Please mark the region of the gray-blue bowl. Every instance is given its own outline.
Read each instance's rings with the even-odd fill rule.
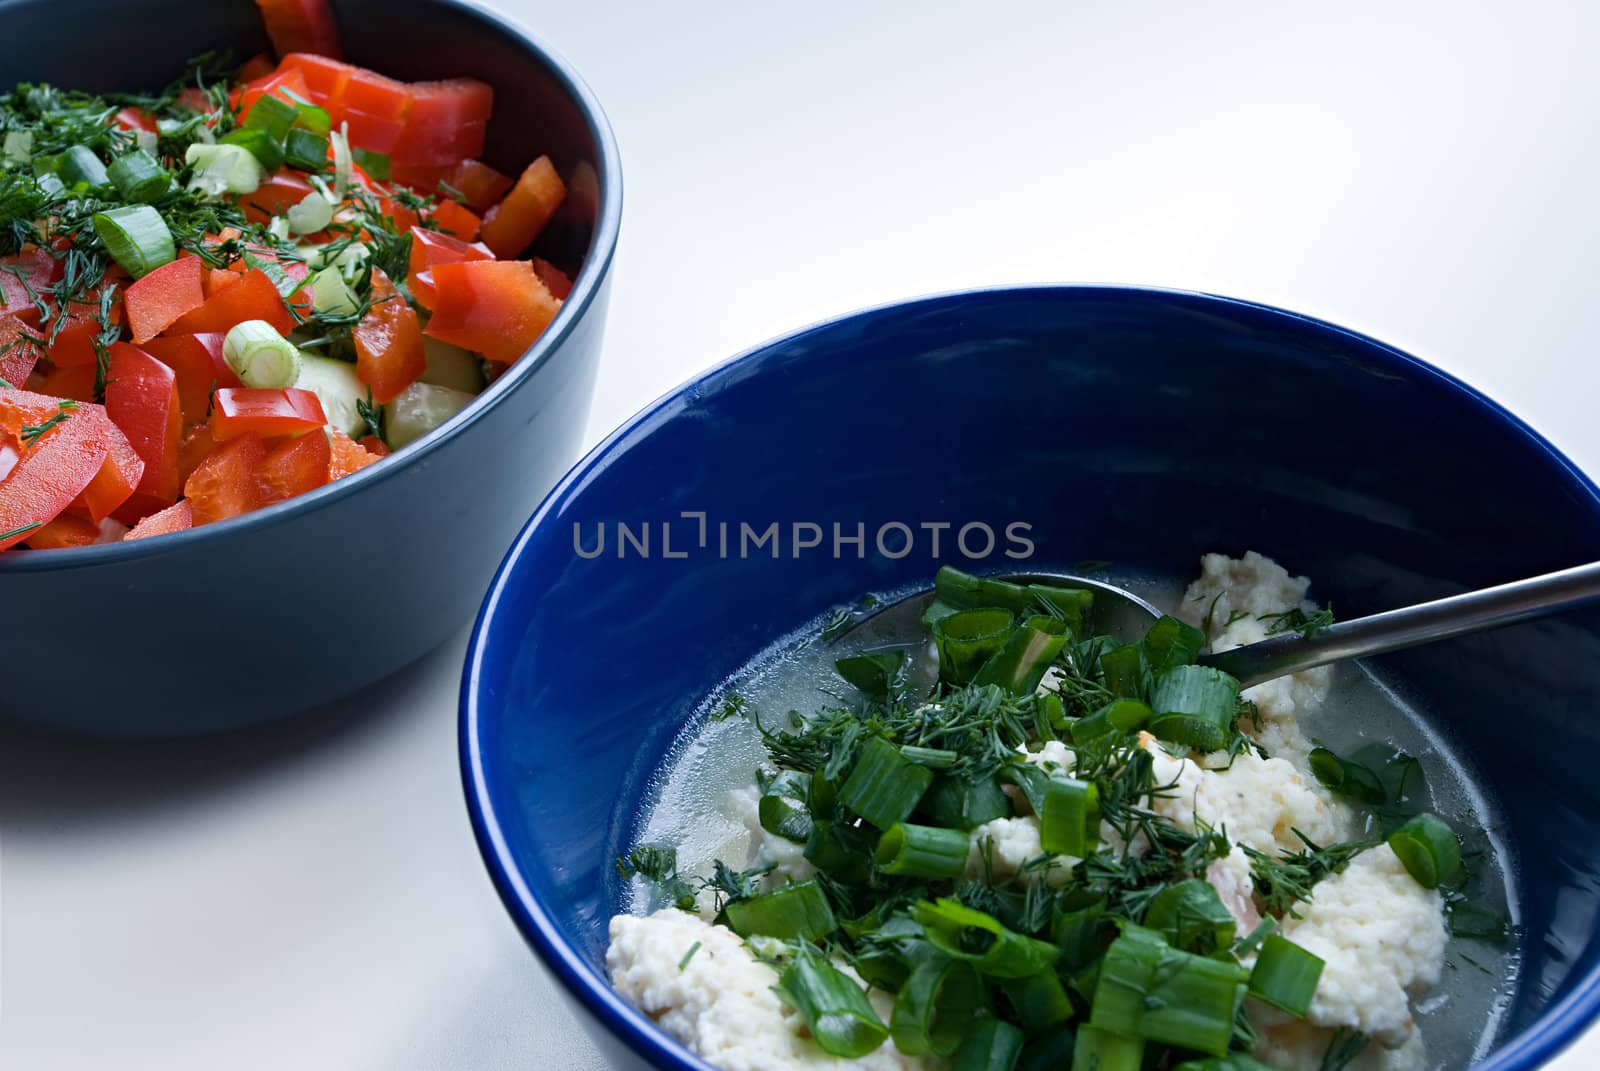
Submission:
[[[552,238],[585,257],[562,313],[533,348],[461,415],[390,459],[297,499],[234,520],[148,541],[74,549],[0,554],[0,620],[4,620],[5,682],[0,688],[0,720],[48,731],[112,737],[157,737],[216,732],[293,714],[368,686],[435,648],[470,617],[501,554],[528,513],[577,455],[591,398],[622,204],[619,152],[598,102],[564,61],[518,28],[454,0],[335,0],[348,60],[406,79],[472,75],[494,85],[497,107],[485,156],[511,173],[546,152],[563,172],[586,163],[599,178],[594,217]],[[0,85],[39,80],[94,91],[147,90],[172,80],[189,57],[224,47],[242,58],[267,48],[258,10],[249,0],[14,0],[0,4],[0,36],[39,47],[12,47],[0,61]]]

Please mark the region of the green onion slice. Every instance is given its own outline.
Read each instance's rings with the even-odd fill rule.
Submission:
[[[150,205],[132,205],[107,210],[93,215],[93,225],[108,254],[135,278],[139,278],[177,258],[172,234],[160,214]]]
[[[223,344],[224,359],[247,387],[282,388],[292,387],[298,380],[303,358],[298,348],[282,336],[266,321],[248,320],[235,325],[226,333]]]
[[[318,172],[329,167],[330,140],[327,136],[303,127],[294,127],[289,130],[284,142],[284,156],[287,164],[304,171]]]
[[[1086,858],[1098,848],[1101,815],[1098,789],[1095,783],[1062,776],[1051,776],[1045,782],[1039,809],[1041,846],[1046,852],[1070,856],[1080,859]]]
[[[220,139],[221,144],[236,145],[245,149],[254,156],[263,168],[270,172],[282,166],[284,159],[281,141],[275,138],[264,129],[247,126],[230,132]]]
[[[998,651],[981,666],[973,678],[975,685],[994,684],[1017,696],[1031,695],[1039,685],[1045,673],[1068,639],[1065,623],[1057,619],[1048,617],[1032,617],[1025,625],[1012,631]]]
[[[1325,965],[1322,959],[1277,933],[1266,936],[1247,985],[1251,996],[1302,1019],[1308,1012]]]
[[[1125,1037],[1136,1037],[1219,1056],[1228,1052],[1238,1011],[1246,992],[1248,973],[1236,964],[1172,949],[1157,933],[1128,925],[1103,958],[1092,1002],[1091,1025]]]
[[[1151,707],[1137,699],[1119,698],[1073,723],[1070,732],[1073,743],[1080,744],[1105,736],[1124,736],[1145,727],[1152,715]]]
[[[1152,692],[1150,730],[1157,738],[1189,747],[1199,752],[1214,752],[1224,747],[1236,714],[1239,684],[1237,679],[1218,669],[1193,665],[1180,665],[1159,676]]]
[[[64,181],[70,185],[83,184],[89,186],[106,186],[110,181],[106,167],[93,150],[84,145],[74,145],[63,151],[57,159],[57,170]]]
[[[1176,948],[1205,955],[1228,949],[1234,940],[1237,924],[1211,884],[1199,878],[1193,878],[1166,886],[1152,898],[1146,911],[1144,926],[1160,933]]]
[[[840,801],[857,815],[881,829],[885,829],[909,817],[933,780],[933,771],[906,758],[896,746],[881,737],[873,737],[861,746],[854,768],[840,789]]]
[[[149,204],[158,201],[171,189],[172,181],[171,176],[151,153],[141,149],[137,149],[113,161],[107,171],[109,178],[124,201]]]
[[[975,779],[959,776],[938,776],[919,804],[919,812],[933,824],[954,829],[971,830],[992,820],[1014,815],[1014,808],[1011,800],[1002,789],[996,776],[990,775]]]
[[[810,777],[795,771],[783,771],[767,786],[758,803],[758,819],[763,830],[768,833],[804,845],[810,836],[813,822],[807,804]]]
[[[1323,747],[1316,747],[1309,753],[1308,761],[1312,772],[1320,784],[1339,795],[1361,803],[1376,806],[1386,803],[1388,793],[1378,775],[1365,765],[1346,759]]]
[[[886,700],[892,687],[903,679],[907,658],[905,650],[868,653],[836,660],[835,669],[841,677],[871,699],[881,702]]]
[[[756,934],[787,940],[817,940],[838,928],[826,895],[818,882],[812,880],[790,885],[773,892],[728,902],[724,909],[730,927],[741,936],[747,937]]]
[[[1014,1025],[998,1019],[985,1019],[972,1029],[958,1051],[951,1065],[951,1071],[1013,1071],[1022,1051],[1025,1039],[1023,1032]]]
[[[890,1023],[890,1033],[897,1050],[908,1056],[950,1056],[960,1047],[975,1018],[989,1010],[984,987],[977,974],[969,964],[940,957],[921,963],[908,977],[897,994]]]
[[[1054,970],[1048,970],[1020,979],[1015,979],[1002,983],[1001,987],[1017,1014],[1017,1020],[1030,1037],[1072,1019],[1074,1012],[1073,1005],[1059,976]]]
[[[875,858],[878,868],[885,874],[933,879],[957,878],[964,870],[968,861],[970,846],[970,835],[962,830],[898,823],[886,830],[877,845]]]
[[[1142,1038],[1122,1036],[1093,1026],[1083,1026],[1078,1029],[1071,1071],[1141,1071],[1143,1066],[1145,1043]]]
[[[1138,644],[1128,644],[1102,653],[1099,659],[1106,685],[1114,695],[1135,700],[1144,699],[1149,689],[1149,675],[1145,665],[1144,649]]]
[[[278,143],[282,143],[299,117],[296,106],[276,96],[262,95],[252,106],[244,124],[245,128],[260,129]]]
[[[1151,673],[1157,677],[1169,670],[1179,666],[1193,664],[1206,643],[1204,632],[1170,615],[1164,615],[1153,624],[1142,641],[1145,662]]]
[[[967,907],[954,898],[942,898],[933,902],[919,902],[912,906],[912,915],[924,928],[928,940],[947,955],[972,964],[981,973],[994,978],[1021,978],[1049,968],[1059,956],[1059,950],[1053,945],[1010,931],[991,915]]]
[[[802,944],[794,959],[781,976],[775,992],[798,1011],[813,1037],[825,1053],[842,1058],[858,1058],[876,1050],[888,1036],[888,1030],[872,1007],[865,992],[847,976]]]

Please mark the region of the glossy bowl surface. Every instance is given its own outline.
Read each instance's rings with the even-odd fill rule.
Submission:
[[[605,928],[624,891],[611,862],[633,839],[654,771],[707,692],[779,637],[862,594],[927,581],[939,560],[982,571],[1014,570],[1003,534],[989,557],[965,555],[948,537],[966,524],[1031,524],[1032,564],[1048,569],[1096,558],[1160,576],[1191,576],[1202,552],[1262,550],[1316,581],[1313,594],[1349,617],[1587,561],[1600,551],[1600,501],[1595,486],[1548,443],[1491,401],[1429,365],[1364,336],[1289,312],[1206,295],[1118,288],[1042,287],[960,293],[864,311],[767,343],[659,400],[591,453],[548,497],[513,546],[482,607],[463,679],[461,745],[467,803],[491,874],[512,916],[617,1066],[708,1069],[610,990],[604,971]],[[1600,1004],[1600,785],[1576,759],[1600,748],[1600,614],[1591,611],[1386,657],[1376,667],[1423,703],[1502,805],[1517,854],[1524,964],[1501,1043],[1483,1068],[1532,1069],[1580,1033]],[[938,560],[924,537],[902,558],[879,552],[873,534],[891,524],[950,525]],[[720,552],[719,524],[765,526],[782,526],[781,554]],[[635,538],[595,555],[597,526],[621,522]],[[794,523],[819,525],[825,545],[796,551]],[[835,523],[847,539],[865,525],[867,547],[832,546]],[[648,522],[651,554],[636,546]]]
[[[0,720],[45,731],[125,738],[206,734],[282,717],[358,691],[435,648],[469,619],[498,560],[527,514],[578,454],[593,387],[621,211],[620,165],[614,138],[595,98],[564,61],[513,24],[455,0],[335,0],[347,59],[407,80],[472,75],[495,86],[496,110],[485,153],[488,162],[514,174],[537,154],[549,153],[563,176],[589,175],[594,196],[576,195],[535,248],[560,265],[584,264],[565,307],[534,348],[459,416],[396,456],[304,496],[230,521],[146,542],[0,555],[0,618],[24,626],[6,629],[6,682],[0,690]],[[0,62],[0,85],[39,80],[92,91],[147,90],[177,77],[189,57],[225,47],[241,58],[267,49],[258,8],[248,0],[12,0],[0,3],[0,35],[11,41],[49,41],[73,24],[72,48],[8,48]]]

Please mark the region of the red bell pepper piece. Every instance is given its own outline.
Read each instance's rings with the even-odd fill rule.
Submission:
[[[335,58],[342,54],[337,23],[328,0],[255,0],[261,11],[268,35],[274,50],[280,57],[296,52],[308,52]]]
[[[216,447],[217,442],[208,426],[203,423],[188,429],[180,446],[179,462],[181,479],[185,486],[192,475]]]
[[[63,513],[47,524],[28,533],[24,541],[28,547],[39,550],[91,545],[101,537],[102,531],[101,526],[87,518],[69,513]]]
[[[425,334],[479,353],[491,360],[510,364],[530,348],[559,311],[560,303],[537,277],[529,261],[472,261],[438,264],[430,272],[436,302]]]
[[[101,467],[73,505],[74,509],[82,509],[97,523],[119,511],[133,497],[142,478],[144,463],[122,432],[107,416],[103,407],[98,405],[80,405],[79,414],[87,424],[98,429],[107,446],[107,453]]]
[[[493,108],[493,90],[488,84],[473,78],[458,78],[440,81],[417,82],[410,85],[410,106],[405,115],[405,129],[391,152],[391,161],[403,164],[444,166],[481,155],[487,123]]]
[[[482,222],[480,238],[499,258],[511,258],[519,255],[539,236],[566,196],[565,186],[547,156],[541,156],[530,164],[504,199],[488,211]]]
[[[177,499],[180,486],[179,453],[182,431],[181,405],[175,370],[132,344],[119,342],[111,344],[105,404],[108,417],[120,428],[143,463],[143,472],[135,492],[167,506]]]
[[[444,198],[437,202],[431,214],[442,230],[464,241],[472,242],[477,236],[481,226],[481,219],[468,208],[454,200]]]
[[[142,519],[123,537],[124,541],[141,539],[188,529],[193,526],[193,507],[191,502],[186,499]]]
[[[327,434],[311,432],[276,445],[266,453],[259,471],[264,503],[272,503],[286,500],[321,486],[330,480],[331,447]]]
[[[224,333],[203,333],[183,335],[168,335],[150,340],[141,348],[174,370],[183,421],[192,424],[204,421],[211,404],[211,392],[217,388],[239,387],[243,385],[223,355]]]
[[[131,130],[137,130],[153,133],[158,132],[157,117],[147,110],[132,106],[121,108],[113,117],[113,122],[124,129]]]
[[[200,307],[207,300],[202,281],[203,262],[199,256],[183,256],[151,272],[129,285],[123,297],[127,321],[135,343],[141,343],[159,334],[182,316]]]
[[[271,57],[266,53],[258,53],[242,63],[234,74],[234,82],[239,83],[247,83],[269,75],[274,71],[276,66]]]
[[[253,319],[264,320],[285,336],[294,328],[294,320],[271,279],[259,269],[249,269],[243,273],[239,281],[210,295],[200,307],[180,317],[168,328],[172,333],[187,334],[211,332],[225,333],[240,322]]]
[[[257,435],[245,434],[218,444],[204,459],[185,482],[184,495],[191,505],[193,525],[198,526],[223,520],[255,510],[265,503],[257,474],[265,454],[262,440]]]
[[[426,361],[420,324],[417,314],[397,292],[388,278],[375,266],[372,270],[372,302],[368,312],[352,331],[357,356],[356,369],[358,377],[369,386],[376,401],[387,404],[426,371]]]
[[[94,401],[97,376],[97,367],[93,364],[74,366],[58,366],[50,369],[34,380],[39,391],[54,397],[70,399],[85,403]]]
[[[215,405],[208,425],[214,437],[219,443],[248,433],[265,438],[298,434],[321,428],[327,422],[318,395],[308,390],[293,388],[247,388],[219,388],[215,394]]]
[[[412,241],[408,272],[408,284],[412,294],[423,306],[431,309],[434,301],[431,275],[426,275],[434,265],[445,263],[452,263],[470,260],[493,260],[493,254],[483,244],[465,241],[442,232],[415,226],[411,228]]]
[[[446,180],[451,187],[461,193],[467,205],[479,212],[484,212],[503,198],[513,187],[514,179],[475,159],[465,159],[455,166]]]
[[[303,74],[297,69],[273,70],[258,79],[244,83],[235,92],[235,102],[239,110],[239,122],[243,126],[256,102],[265,96],[272,95],[292,104],[310,101],[309,89]]]

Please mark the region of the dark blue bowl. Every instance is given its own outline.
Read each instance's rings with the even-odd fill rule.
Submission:
[[[1203,295],[1109,288],[1028,288],[943,296],[859,313],[767,344],[670,394],[605,442],[559,485],[523,531],[493,584],[472,640],[463,687],[462,758],[469,808],[489,869],[513,917],[618,1065],[707,1070],[609,989],[603,965],[607,921],[624,892],[611,863],[632,837],[649,775],[709,689],[778,637],[862,592],[926,580],[936,566],[926,538],[898,561],[845,543],[842,562],[826,546],[794,555],[787,525],[854,526],[987,522],[1000,538],[992,556],[972,562],[946,536],[944,561],[1004,570],[1005,525],[1027,521],[1041,566],[1100,558],[1174,577],[1190,574],[1202,551],[1263,549],[1318,580],[1318,595],[1351,616],[1586,561],[1600,553],[1597,489],[1550,445],[1489,400],[1424,363],[1363,336],[1276,309]],[[1433,710],[1502,800],[1520,856],[1524,967],[1503,1041],[1484,1068],[1531,1069],[1578,1035],[1600,1003],[1597,858],[1600,783],[1582,768],[1600,743],[1600,614],[1585,613],[1385,658],[1380,668]],[[781,557],[719,555],[719,522],[785,525]],[[652,524],[651,556],[575,553],[575,525],[592,553],[598,523]],[[707,548],[684,510],[709,513]],[[673,523],[671,559],[661,552],[661,521]]]
[[[485,156],[513,174],[539,153],[548,153],[564,175],[591,168],[599,191],[591,203],[580,196],[539,243],[551,260],[584,264],[562,312],[536,345],[469,408],[421,442],[360,473],[268,510],[182,534],[121,545],[0,555],[0,620],[4,620],[5,682],[0,687],[0,720],[51,731],[119,737],[173,736],[218,731],[291,714],[360,689],[432,650],[470,618],[505,544],[579,451],[593,386],[623,197],[616,145],[598,103],[566,63],[511,24],[452,0],[336,0],[348,59],[406,79],[473,75],[495,86],[496,108]],[[8,48],[0,62],[0,86],[28,80],[99,91],[151,89],[172,80],[190,56],[226,47],[242,58],[266,48],[258,8],[248,0],[16,0],[0,4],[0,36],[11,42],[60,42],[63,26],[74,27],[68,47]]]

